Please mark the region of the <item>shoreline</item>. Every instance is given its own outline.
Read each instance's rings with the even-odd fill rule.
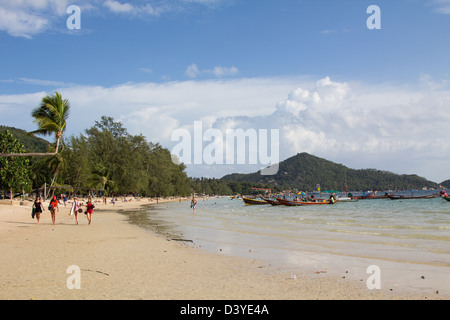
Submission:
[[[144,210],[147,205],[158,205],[141,199],[141,201],[119,202],[115,205],[98,203],[94,211],[92,225],[88,225],[83,213],[79,215],[79,225],[75,225],[73,216],[69,216],[70,205],[60,207],[55,226],[51,224],[50,214],[47,210],[42,214],[40,226],[31,217],[31,205],[0,205],[0,250],[2,257],[0,268],[0,299],[36,300],[81,300],[85,299],[154,300],[312,300],[320,299],[355,300],[437,299],[444,300],[449,298],[428,291],[423,295],[392,291],[388,289],[367,290],[366,283],[322,273],[297,272],[295,276],[277,270],[265,262],[250,259],[217,254],[187,245],[181,241],[170,240],[166,236],[130,223],[126,215],[127,211]],[[81,289],[68,289],[67,282],[71,274],[66,272],[70,266],[79,266]]]

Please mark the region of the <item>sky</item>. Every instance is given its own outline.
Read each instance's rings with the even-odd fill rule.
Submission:
[[[256,171],[265,164],[260,160],[253,166],[250,161],[208,164],[204,152],[206,147],[215,148],[215,157],[220,146],[231,152],[225,139],[227,130],[254,130],[259,141],[264,141],[261,130],[278,130],[278,159],[283,160],[300,152],[307,152],[355,169],[372,168],[403,174],[417,174],[435,182],[441,182],[450,178],[450,0],[340,0],[164,0],[160,1],[98,0],[0,0],[0,124],[31,131],[35,129],[31,113],[45,95],[59,91],[72,105],[65,137],[81,135],[105,114],[121,122],[131,134],[142,134],[150,141],[174,150],[183,141],[172,138],[180,130],[190,133],[191,152],[202,152],[201,162],[187,165],[189,176],[220,177],[227,173]],[[201,123],[200,140],[195,140],[195,123]],[[237,147],[261,149],[261,145],[252,146],[236,143]],[[68,8],[72,5],[79,6],[79,16]],[[214,139],[206,140],[205,133],[216,132]],[[367,10],[374,4],[379,10]],[[178,157],[187,155],[185,149]]]

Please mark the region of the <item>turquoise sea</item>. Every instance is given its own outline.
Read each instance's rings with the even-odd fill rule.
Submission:
[[[348,277],[361,281],[367,278],[367,267],[371,265],[381,266],[385,286],[405,287],[418,290],[439,288],[440,292],[450,294],[450,203],[441,198],[404,200],[379,199],[337,203],[333,205],[290,207],[265,205],[245,205],[241,199],[230,199],[230,197],[199,199],[195,212],[190,207],[190,201],[168,203],[150,207],[146,210],[130,214],[129,218],[132,223],[166,234],[175,239],[191,240],[188,244],[216,253],[249,258],[262,261],[274,269],[293,274],[319,272]]]

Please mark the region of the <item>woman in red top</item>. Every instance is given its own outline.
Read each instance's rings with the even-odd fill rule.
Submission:
[[[55,225],[56,215],[56,211],[59,211],[58,203],[58,199],[57,201],[56,196],[53,196],[53,197],[50,203],[49,208],[49,209],[51,213],[52,221],[53,225]]]
[[[91,198],[89,198],[86,206],[87,206],[86,212],[87,218],[89,222],[89,226],[91,224],[92,220],[92,216],[93,210],[95,206],[94,205],[91,201]]]

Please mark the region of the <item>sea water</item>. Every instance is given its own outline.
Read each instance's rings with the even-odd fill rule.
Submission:
[[[291,273],[304,272],[321,272],[349,277],[361,280],[368,277],[366,270],[371,265],[379,265],[384,275],[385,283],[399,285],[407,284],[417,288],[426,283],[429,288],[437,286],[444,293],[450,293],[450,203],[441,198],[396,200],[386,199],[359,200],[355,202],[341,202],[333,205],[303,206],[294,207],[265,205],[245,205],[241,199],[232,199],[227,197],[199,199],[194,213],[189,201],[167,203],[152,207],[145,211],[130,216],[131,221],[145,227],[169,234],[173,238],[192,241],[193,245],[212,252],[249,258],[263,262],[278,270]]]

